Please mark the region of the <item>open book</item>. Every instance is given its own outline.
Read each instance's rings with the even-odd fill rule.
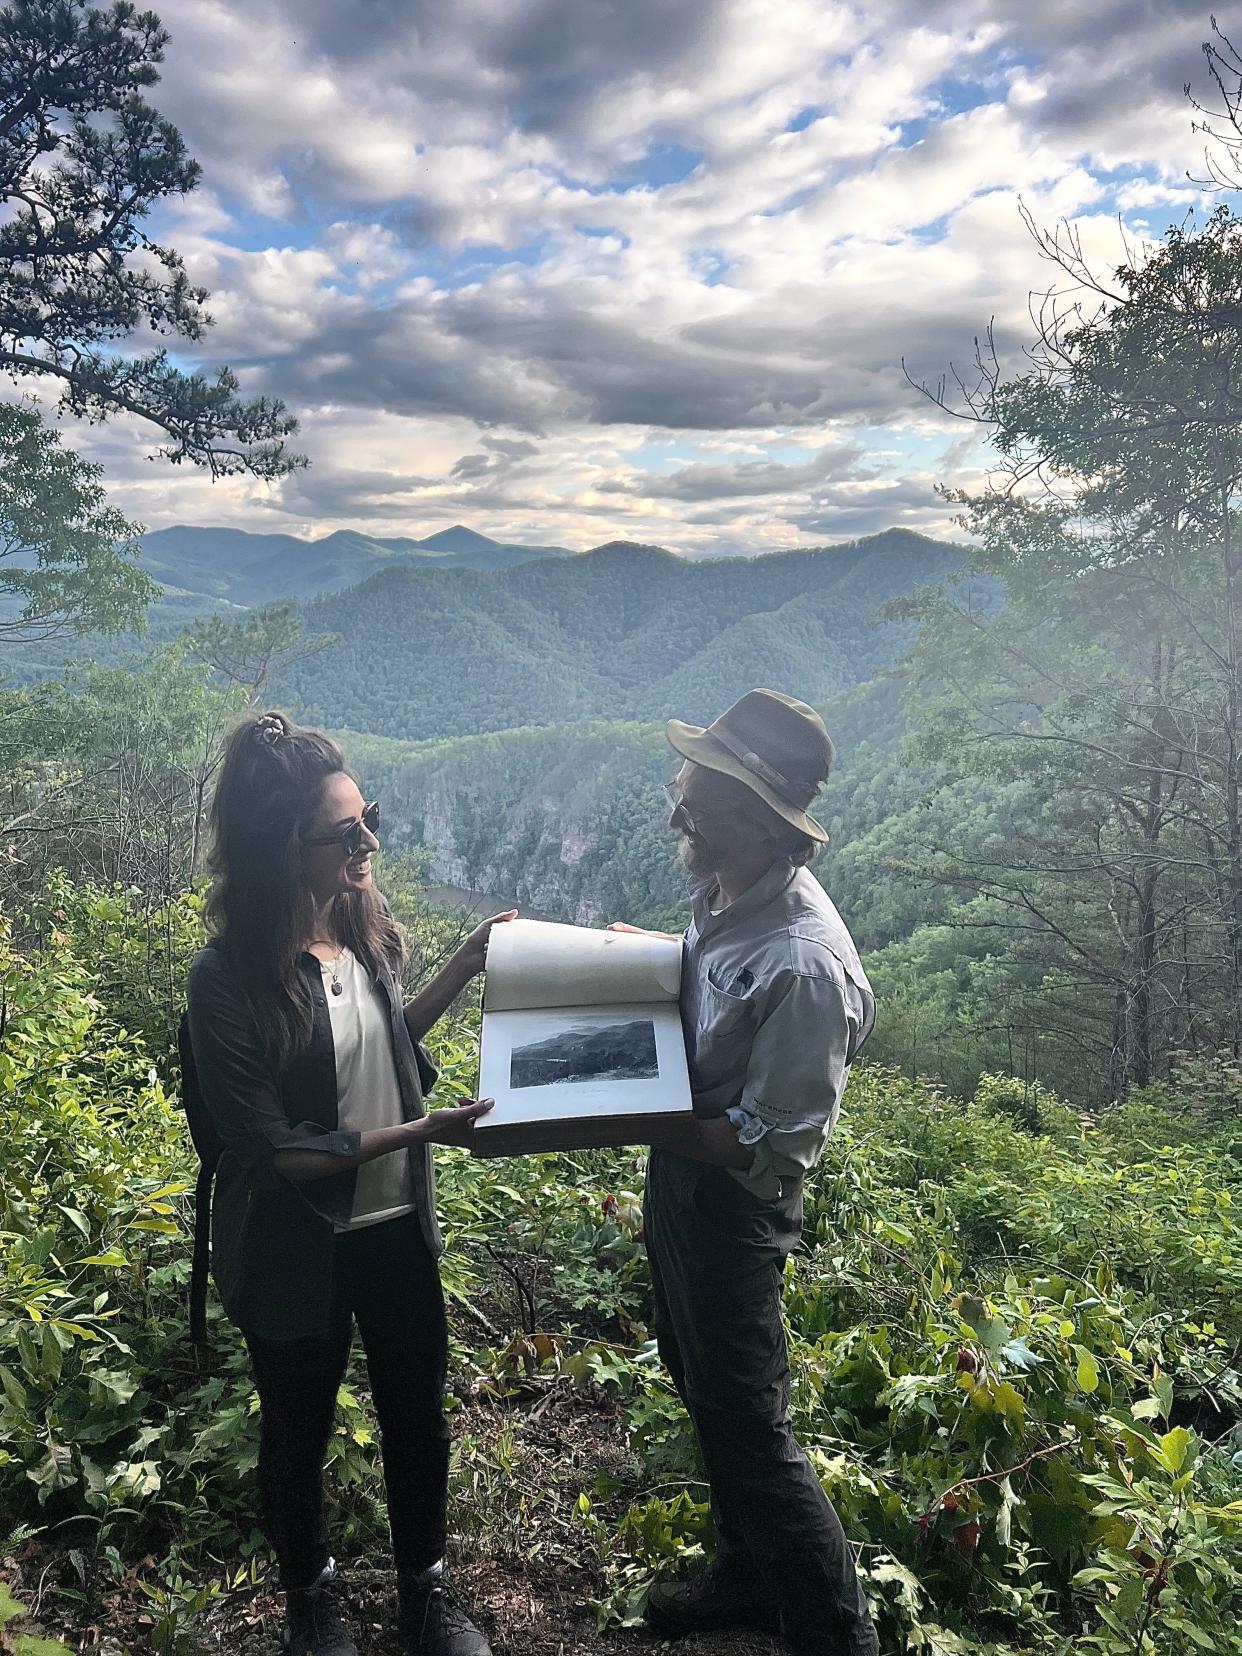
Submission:
[[[483,1156],[657,1141],[663,1129],[689,1119],[692,1107],[679,1005],[682,942],[522,919],[495,926],[490,935],[483,1006],[480,1096],[494,1098],[496,1107],[474,1127],[474,1153]]]

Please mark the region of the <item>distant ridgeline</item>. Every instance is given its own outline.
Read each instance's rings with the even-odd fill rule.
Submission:
[[[164,588],[150,614],[147,644],[165,641],[205,614],[239,615],[249,608],[286,601],[303,601],[355,585],[379,573],[415,567],[504,571],[531,559],[572,556],[566,547],[504,544],[459,525],[422,539],[380,538],[345,529],[313,541],[288,534],[253,533],[232,528],[177,526],[141,536],[141,564]],[[130,637],[117,639],[67,637],[44,642],[6,645],[3,674],[18,683],[54,673],[83,658],[110,664],[126,659],[145,644]]]
[[[478,570],[505,570],[535,558],[571,556],[566,548],[502,544],[460,525],[420,540],[405,538],[382,539],[345,529],[311,542],[289,534],[257,534],[233,529],[178,526],[142,537],[142,563],[164,587],[169,601],[181,600],[183,608],[248,607],[285,599],[306,599],[351,586],[383,571],[417,567],[466,567]]]
[[[507,545],[460,526],[423,539],[378,539],[345,529],[315,541],[232,529],[176,527],[143,536],[141,563],[162,586],[146,639],[63,638],[40,644],[6,646],[3,668],[11,682],[29,681],[83,660],[114,664],[165,640],[204,613],[237,614],[261,605],[290,601],[303,605],[308,631],[338,633],[341,643],[290,671],[272,690],[275,698],[299,705],[305,718],[413,741],[582,718],[657,718],[675,707],[683,718],[708,718],[755,684],[796,687],[812,702],[866,679],[901,656],[907,629],[873,620],[880,604],[951,573],[965,556],[959,549],[906,531],[893,529],[854,543],[806,551],[706,560],[679,558],[657,547],[617,541],[580,555],[559,547]]]
[[[749,558],[692,561],[653,547],[617,542],[579,556],[541,558],[501,572],[414,567],[394,568],[306,606],[308,627],[341,635],[338,645],[295,667],[276,688],[280,699],[300,701],[306,718],[407,740],[464,735],[590,718],[651,720],[671,715],[705,721],[756,684],[790,689],[817,703],[897,661],[908,639],[904,627],[874,621],[876,607],[955,570],[964,556],[958,549],[895,529],[851,545]]]

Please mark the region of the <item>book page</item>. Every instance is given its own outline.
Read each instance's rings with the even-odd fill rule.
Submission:
[[[647,1115],[691,1114],[692,1105],[679,1010],[675,1002],[652,1002],[488,1012],[484,1017],[479,1095],[495,1099],[495,1108],[477,1122],[475,1133],[548,1122],[641,1117]]]
[[[679,995],[682,942],[553,923],[519,919],[494,926],[489,939],[483,1007],[485,1012],[665,1001],[675,1001]]]

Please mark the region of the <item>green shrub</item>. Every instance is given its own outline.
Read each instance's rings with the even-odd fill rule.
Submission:
[[[1202,1105],[1233,1085],[1194,1071],[1187,1098],[1152,1091],[1093,1122],[1005,1077],[986,1076],[968,1104],[864,1064],[853,1075],[838,1129],[807,1187],[805,1245],[788,1267],[787,1307],[797,1428],[859,1551],[864,1582],[895,1650],[979,1656],[1018,1648],[1059,1656],[1078,1644],[1114,1656],[1241,1651],[1242,1399],[1236,1347],[1242,1304],[1236,1135]],[[151,1615],[169,1651],[221,1589],[215,1560],[263,1558],[252,1515],[256,1409],[239,1340],[212,1304],[213,1359],[201,1374],[189,1350],[184,1305],[190,1253],[186,1203],[196,1167],[167,1068],[169,1019],[200,922],[192,899],[160,918],[161,952],[140,946],[148,918],[133,895],[57,887],[47,898],[43,950],[21,952],[0,935],[0,1506],[13,1522],[66,1537],[77,1573],[59,1589],[97,1607],[103,1588],[148,1551],[162,1561],[148,1583]],[[532,1398],[569,1387],[614,1427],[612,1456],[564,1471],[577,1532],[598,1563],[601,1619],[635,1620],[655,1573],[691,1566],[711,1549],[710,1525],[692,1435],[648,1338],[649,1288],[641,1239],[641,1153],[623,1151],[478,1162],[452,1151],[439,1156],[446,1287],[457,1309],[453,1389],[492,1411],[457,1435],[453,1471],[455,1526],[467,1547],[522,1556],[568,1526],[545,1474],[528,1472],[524,1411]],[[347,1380],[329,1453],[337,1530],[365,1544],[383,1532],[375,1425],[360,1368]],[[443,1099],[474,1091],[478,1012],[465,1001],[435,1034]],[[416,940],[429,959],[449,940],[429,922]]]

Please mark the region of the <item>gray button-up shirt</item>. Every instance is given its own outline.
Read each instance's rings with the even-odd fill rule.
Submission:
[[[849,1067],[874,1023],[875,1001],[852,939],[834,904],[808,870],[779,861],[747,891],[718,914],[711,911],[714,883],[703,884],[694,894],[692,922],[687,932],[681,1003],[696,1113],[711,1117],[727,1115],[755,1156],[751,1169],[733,1174],[758,1196],[774,1200],[782,1194],[782,1180],[800,1179],[817,1160],[836,1120]]]

